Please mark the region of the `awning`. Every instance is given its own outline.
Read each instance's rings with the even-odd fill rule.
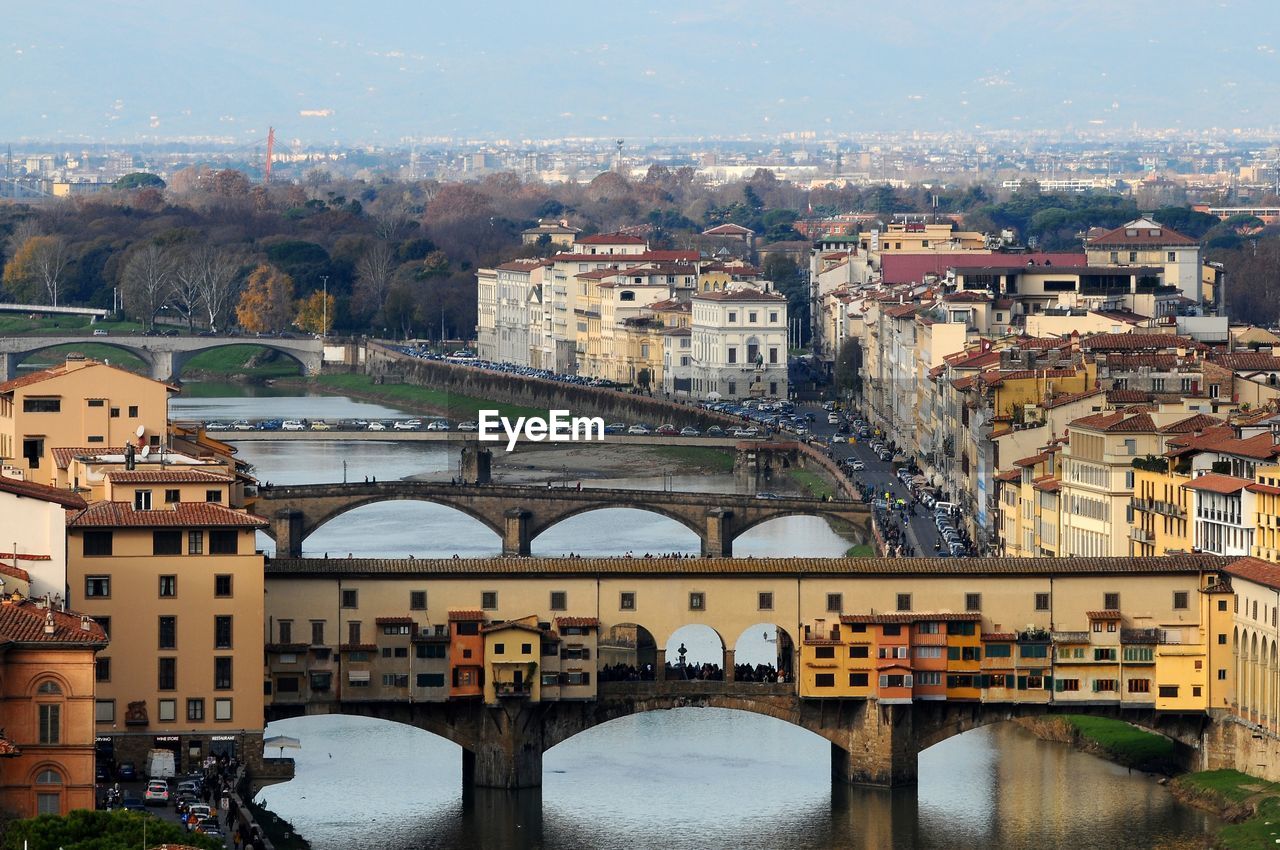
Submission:
[[[349,682],[369,682],[371,677],[369,671],[352,670],[348,672]]]

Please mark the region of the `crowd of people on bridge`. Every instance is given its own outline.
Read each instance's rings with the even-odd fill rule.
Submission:
[[[682,664],[678,662],[665,664],[665,678],[669,681],[724,681],[724,671],[720,665],[710,663],[696,664]],[[598,682],[641,682],[656,681],[656,672],[652,664],[637,665],[618,663],[601,667],[598,673]],[[772,664],[736,664],[734,668],[734,681],[757,683],[791,683],[793,679],[789,671],[779,670]]]

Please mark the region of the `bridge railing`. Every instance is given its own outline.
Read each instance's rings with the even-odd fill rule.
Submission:
[[[662,681],[621,682],[600,682],[597,688],[598,698],[639,698],[673,696],[791,696],[797,693],[796,683],[733,682],[694,680],[668,680]]]

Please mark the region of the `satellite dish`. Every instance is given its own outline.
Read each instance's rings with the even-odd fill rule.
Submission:
[[[150,445],[143,445],[141,452],[141,457],[145,459],[150,453]]]
[[[145,432],[145,425],[139,425],[135,432],[137,437],[142,437]]]

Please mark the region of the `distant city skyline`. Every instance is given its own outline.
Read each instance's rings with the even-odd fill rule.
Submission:
[[[1271,0],[1218,0],[1212,3],[1119,4],[1088,0],[1066,4],[1034,2],[1021,7],[987,0],[822,7],[814,3],[706,2],[693,7],[664,1],[640,7],[593,3],[429,5],[398,1],[355,6],[287,0],[267,6],[236,0],[202,6],[123,0],[108,5],[79,0],[54,0],[8,9],[0,49],[1,142],[141,142],[199,138],[253,144],[273,125],[284,142],[397,145],[407,138],[530,139],[615,136],[628,139],[766,136],[809,131],[818,137],[868,131],[974,132],[1047,129],[1068,132],[1280,128],[1280,12]]]

